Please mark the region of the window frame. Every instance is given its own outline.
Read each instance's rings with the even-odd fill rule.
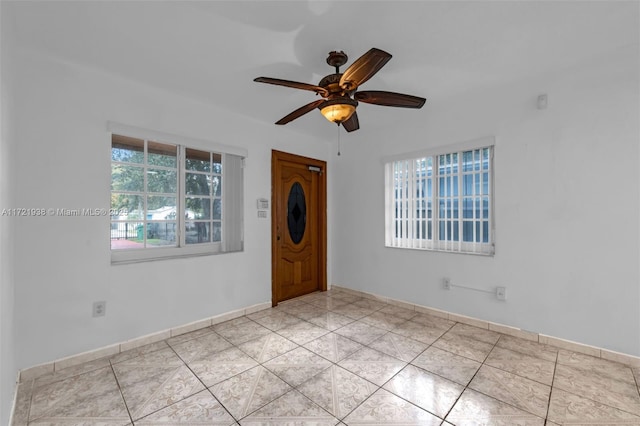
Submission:
[[[121,264],[218,254],[243,251],[244,185],[244,174],[242,170],[230,173],[237,182],[226,182],[225,173],[231,161],[235,167],[243,170],[248,150],[243,148],[221,144],[209,141],[185,137],[116,123],[108,122],[107,126],[109,143],[109,168],[114,163],[111,159],[111,151],[113,134],[148,141],[159,142],[177,147],[177,154],[176,225],[176,244],[169,247],[149,247],[129,249],[110,249],[111,264]],[[192,220],[185,218],[186,200],[186,174],[190,172],[186,167],[186,149],[192,149],[221,155],[222,169],[222,180],[221,197],[222,203],[221,220],[221,241],[190,244],[186,244],[186,224]],[[242,191],[234,202],[226,203],[225,191],[229,188]],[[225,236],[225,222],[228,228],[229,221],[237,229],[229,230],[228,234],[239,240],[230,244]],[[145,161],[139,166],[148,169],[146,149],[144,153]],[[210,226],[213,227],[213,211],[211,211]],[[109,216],[109,230],[113,222]],[[150,194],[145,186],[145,195]],[[109,233],[109,245],[112,237]],[[113,193],[110,185],[109,194]],[[212,227],[209,233],[213,233]],[[216,198],[214,193],[212,199]],[[145,173],[145,183],[147,178]]]
[[[494,163],[495,145],[495,137],[486,137],[480,139],[442,146],[426,150],[396,155],[383,158],[385,178],[385,247],[411,249],[442,252],[491,256],[495,255],[495,167]],[[489,147],[488,170],[488,218],[488,242],[464,241],[464,212],[463,201],[465,197],[462,190],[464,172],[461,166],[463,153],[467,151],[481,150]],[[412,185],[416,178],[416,170],[411,171],[405,190],[413,195],[405,200],[396,197],[396,173],[395,165],[399,162],[415,162],[431,157],[432,176],[431,198],[425,197],[418,199],[427,203],[423,216],[415,213],[417,208],[413,197],[416,191]],[[458,153],[458,165],[457,172],[445,176],[457,176],[459,192],[453,198],[449,195],[441,196],[439,189],[439,169],[438,156]],[[459,241],[442,239],[439,233],[439,206],[440,200],[447,197],[458,200],[458,218],[453,217],[449,220],[458,222]],[[406,236],[397,236],[397,219],[403,219],[412,222],[424,221],[426,239],[416,234],[416,230],[409,225],[404,229]],[[409,203],[405,210],[410,213],[408,218],[397,217],[397,200]],[[479,194],[474,192],[472,198],[483,197],[482,190]],[[433,238],[428,240],[429,222]],[[431,218],[427,213],[431,204]],[[475,230],[476,218],[472,218]],[[421,230],[420,225],[416,229]]]

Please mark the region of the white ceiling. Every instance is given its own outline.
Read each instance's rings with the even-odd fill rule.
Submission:
[[[426,97],[428,105],[471,90],[502,85],[590,61],[613,50],[638,43],[638,3],[609,1],[338,1],[302,0],[288,1],[59,2],[55,1],[3,3],[11,12],[14,35],[17,44],[71,61],[99,68],[136,80],[218,104],[261,121],[272,123],[302,105],[315,99],[313,93],[252,82],[256,76],[275,77],[316,84],[322,76],[334,72],[325,62],[328,51],[344,50],[352,61],[372,47],[388,51],[394,57],[377,75],[363,85],[362,90],[389,90]],[[329,126],[319,113],[312,112],[287,125],[299,131],[318,131]],[[373,126],[380,107],[362,104],[359,108],[361,126]],[[401,108],[387,114],[415,113]]]

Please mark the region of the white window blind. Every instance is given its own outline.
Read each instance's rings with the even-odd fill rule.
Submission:
[[[495,252],[493,209],[493,144],[455,151],[414,156],[404,159],[393,159],[385,163],[385,245],[391,247],[491,255]]]

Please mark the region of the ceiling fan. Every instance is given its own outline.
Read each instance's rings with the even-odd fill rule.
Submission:
[[[348,58],[344,52],[331,51],[325,61],[331,66],[335,67],[335,73],[324,76],[317,85],[266,77],[257,77],[254,81],[316,92],[324,99],[316,100],[297,109],[275,123],[282,126],[298,118],[316,108],[330,121],[343,126],[348,133],[359,129],[359,124],[356,108],[359,102],[387,106],[419,109],[424,105],[426,98],[386,91],[357,91],[358,87],[367,81],[374,75],[391,59],[392,55],[377,48],[372,48],[349,66],[344,72],[340,73],[339,68],[347,62]]]

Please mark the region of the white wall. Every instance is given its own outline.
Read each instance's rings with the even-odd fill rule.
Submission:
[[[12,218],[0,215],[0,424],[8,424],[15,387],[15,382],[17,369],[14,356],[14,290],[12,254]],[[2,34],[0,41],[0,87],[0,209],[9,208],[12,204],[10,180],[11,171],[10,150],[12,135],[11,117],[12,95],[12,76],[9,64],[3,55],[11,48],[6,32]],[[0,24],[4,29],[10,24],[3,13],[0,6]]]
[[[335,214],[333,283],[345,286],[626,353],[640,355],[639,196],[639,61],[637,42],[626,48],[538,79],[473,93],[433,104],[428,101],[420,116],[393,114],[392,126],[374,135],[363,131],[344,144],[343,155],[336,163]],[[383,176],[382,157],[483,137],[495,134],[495,186],[496,256],[490,257],[384,248]],[[508,302],[499,302],[492,295],[459,289],[445,291],[440,283],[446,275],[456,284],[490,290],[498,286],[507,286]],[[549,109],[536,110],[536,97],[543,92],[549,94]]]
[[[190,322],[235,309],[271,300],[270,219],[257,219],[255,199],[270,198],[270,161],[272,148],[326,160],[330,149],[327,144],[273,125],[259,124],[200,102],[80,66],[59,62],[33,52],[16,49],[12,62],[17,71],[14,84],[16,149],[12,158],[16,173],[13,179],[16,206],[43,208],[79,208],[108,207],[110,182],[110,139],[105,127],[108,120],[130,125],[247,148],[249,153],[245,170],[245,250],[241,253],[115,266],[110,265],[109,217],[63,217],[21,218],[15,222],[15,272],[16,351],[17,367],[22,368]],[[92,301],[107,301],[107,316],[102,318],[91,318]]]

